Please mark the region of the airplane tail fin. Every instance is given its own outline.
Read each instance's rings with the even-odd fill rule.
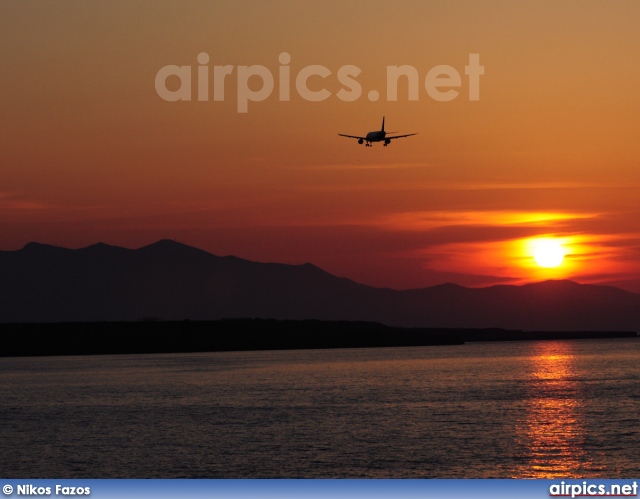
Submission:
[[[384,131],[385,118],[383,115],[382,126],[381,131],[385,132]]]

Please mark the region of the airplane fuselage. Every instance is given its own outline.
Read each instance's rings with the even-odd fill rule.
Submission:
[[[384,131],[370,131],[366,136],[366,141],[369,142],[379,142],[384,140],[385,138],[386,132]]]

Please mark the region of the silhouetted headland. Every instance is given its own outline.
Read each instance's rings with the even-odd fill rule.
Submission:
[[[69,355],[173,353],[268,350],[352,348],[448,345],[457,345],[473,341],[500,341],[637,337],[635,332],[528,332],[497,329],[441,329],[389,327],[378,323],[339,321],[251,319],[229,319],[217,321],[169,321],[147,320],[135,322],[0,324],[1,337],[0,356],[36,356]]]

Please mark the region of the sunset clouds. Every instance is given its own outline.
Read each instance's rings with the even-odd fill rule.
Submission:
[[[585,282],[612,283],[640,292],[640,98],[636,87],[640,77],[640,6],[636,1],[515,3],[504,1],[406,2],[401,9],[387,9],[387,3],[212,2],[88,2],[3,3],[0,10],[2,77],[0,137],[0,250],[16,249],[31,241],[77,247],[99,242],[136,247],[164,238],[175,238],[217,254],[231,254],[261,261],[312,262],[333,273],[369,284],[407,289],[447,282],[476,286],[564,278]],[[278,84],[267,99],[250,103],[248,113],[237,113],[237,67],[265,66],[280,83],[283,51],[291,55],[286,65],[293,79],[305,66],[323,65],[331,76],[311,75],[307,83],[311,91],[327,90],[332,96],[316,103],[292,93],[286,102],[278,98]],[[153,88],[157,72],[166,65],[197,67],[201,52],[208,53],[211,85],[215,66],[232,66],[224,100],[209,101],[167,102]],[[422,83],[430,69],[440,64],[455,68],[462,76],[458,98],[445,103],[430,99]],[[538,237],[557,237],[567,251],[562,265],[552,270],[536,266],[528,246]],[[414,66],[421,81],[417,100],[411,100],[409,84],[399,79],[397,102],[386,101],[387,66]],[[368,149],[336,134],[363,134],[378,129],[384,114],[388,130],[419,135]],[[342,86],[336,72],[345,65],[358,66],[362,97],[349,103],[335,96]],[[470,54],[478,54],[485,72],[480,79],[480,100],[470,101],[465,73]],[[381,96],[377,101],[367,98],[373,89]],[[191,94],[198,96],[195,75]]]

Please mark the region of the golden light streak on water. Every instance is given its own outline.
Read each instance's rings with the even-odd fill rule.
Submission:
[[[538,342],[532,345],[536,350],[530,360],[531,366],[527,389],[528,399],[526,409],[526,418],[518,423],[517,430],[519,442],[526,450],[526,459],[516,475],[522,478],[537,478],[578,477],[583,470],[593,465],[585,449],[585,439],[586,435],[583,400],[579,392],[580,384],[574,365],[575,360],[572,354],[572,345],[567,342]]]

